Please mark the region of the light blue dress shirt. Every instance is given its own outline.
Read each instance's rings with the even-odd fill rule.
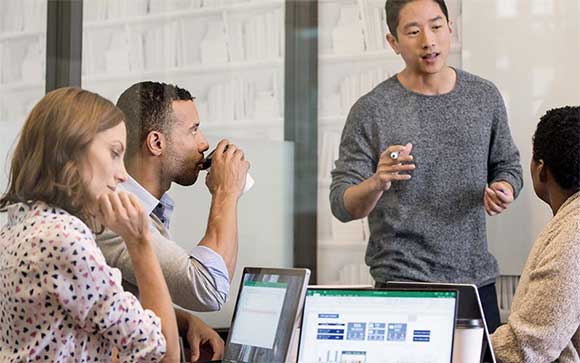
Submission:
[[[156,198],[144,188],[135,180],[129,176],[127,181],[119,186],[121,189],[134,195],[141,203],[146,213],[149,215],[153,214],[162,222],[170,237],[170,223],[175,204],[171,197],[166,193],[163,194],[160,200]],[[203,265],[215,281],[218,292],[227,296],[229,295],[230,281],[227,268],[221,255],[218,254],[209,247],[196,245],[191,250],[189,255]],[[151,224],[149,228],[155,228]]]

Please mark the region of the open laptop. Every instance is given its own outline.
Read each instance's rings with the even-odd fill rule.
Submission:
[[[495,363],[496,361],[493,351],[487,325],[477,287],[471,284],[438,283],[416,282],[398,282],[392,281],[387,283],[387,287],[398,288],[407,288],[411,289],[424,288],[447,289],[457,289],[460,293],[459,305],[457,319],[478,319],[482,320],[484,328],[484,332],[481,358],[480,362],[491,363]]]
[[[432,362],[451,363],[452,353],[458,295],[457,290],[416,289],[412,290],[389,288],[385,289],[359,288],[323,288],[312,286],[307,290],[301,327],[298,358],[299,363],[323,362],[330,363],[345,363]]]
[[[293,333],[297,329],[300,314],[310,275],[309,269],[291,269],[246,267],[243,272],[228,338],[226,343],[223,362],[241,362],[256,363],[287,362]]]

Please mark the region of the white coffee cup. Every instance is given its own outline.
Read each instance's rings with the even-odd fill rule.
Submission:
[[[484,332],[483,322],[479,319],[457,319],[457,321],[454,338],[453,356],[452,363],[478,363],[481,361],[482,347]]]
[[[254,179],[251,177],[250,173],[247,173],[246,176],[245,184],[243,189],[242,194],[246,193],[248,191],[252,188],[255,183]]]

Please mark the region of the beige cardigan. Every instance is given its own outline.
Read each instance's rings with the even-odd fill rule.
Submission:
[[[507,324],[498,328],[491,338],[496,356],[500,362],[524,362],[528,363],[539,362],[545,363],[557,361],[561,363],[580,362],[580,191],[568,199],[561,207],[554,218],[548,223],[533,246],[527,261],[513,301]]]

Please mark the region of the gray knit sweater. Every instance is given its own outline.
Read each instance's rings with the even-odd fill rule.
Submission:
[[[498,89],[491,82],[457,69],[457,81],[453,90],[447,94],[430,96],[415,93],[403,87],[395,75],[383,82],[356,102],[350,111],[341,139],[339,158],[333,171],[330,198],[333,213],[340,221],[348,221],[352,219],[344,205],[344,194],[346,189],[361,182],[374,174],[381,153],[390,145],[412,143],[416,168],[410,181],[396,182],[382,196],[368,218],[371,232],[365,259],[376,281],[402,280],[473,283],[480,286],[493,282],[498,272],[496,259],[488,252],[483,195],[487,183],[502,180],[512,184],[516,197],[523,185],[519,153],[511,137],[504,104]]]

